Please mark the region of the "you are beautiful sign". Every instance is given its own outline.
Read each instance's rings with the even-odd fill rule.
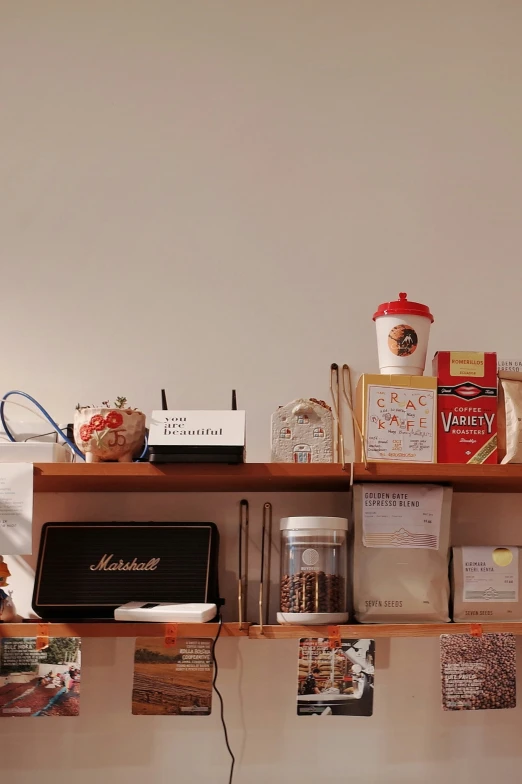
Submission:
[[[183,446],[245,446],[245,411],[217,410],[160,410],[152,412],[149,429],[149,445],[156,446],[178,445]]]

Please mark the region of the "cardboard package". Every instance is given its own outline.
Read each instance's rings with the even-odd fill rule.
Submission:
[[[358,382],[356,396],[356,414],[361,427],[365,444],[367,461],[388,461],[427,463],[436,462],[436,395],[437,383],[435,378],[422,376],[363,374]],[[362,457],[361,439],[356,439],[356,459],[360,461]]]
[[[465,463],[484,464],[497,463],[497,355],[492,352],[459,352],[441,351],[436,354],[433,361],[433,371],[437,378],[438,390],[437,463]]]

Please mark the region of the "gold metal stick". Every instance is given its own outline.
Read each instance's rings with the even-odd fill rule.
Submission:
[[[238,538],[239,542],[238,567],[238,610],[240,630],[243,628],[243,621],[247,619],[248,577],[248,550],[249,528],[249,504],[247,500],[243,499],[240,503],[239,514],[239,527]],[[243,567],[243,557],[244,559],[244,570]]]
[[[330,384],[330,390],[332,398],[332,406],[336,423],[336,430],[337,436],[334,451],[336,452],[337,462],[341,462],[344,471],[345,466],[344,443],[343,433],[341,428],[340,405],[339,369],[338,363],[332,363],[331,367]]]
[[[272,505],[269,503],[265,503],[263,509],[263,515],[265,519],[264,526],[267,533],[267,555],[266,578],[266,604],[265,623],[269,625],[270,602],[271,580],[271,566],[272,544]]]
[[[352,416],[352,421],[354,444],[354,450],[357,435],[360,439],[363,464],[367,470],[368,464],[365,443],[363,433],[354,411],[352,391],[350,367],[345,363],[342,368],[342,373],[341,377],[342,385],[342,392]]]

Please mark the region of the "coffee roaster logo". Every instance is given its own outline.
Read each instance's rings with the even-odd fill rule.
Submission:
[[[98,563],[90,565],[90,571],[155,571],[160,563],[161,558],[152,558],[147,561],[138,561],[136,557],[131,561],[113,560],[115,554],[104,554]]]
[[[308,566],[314,566],[318,563],[319,559],[319,553],[314,548],[309,548],[304,551],[302,555],[302,559],[304,564]]]
[[[412,355],[416,350],[418,343],[418,337],[416,331],[410,326],[405,324],[401,324],[394,327],[390,332],[388,338],[388,346],[391,352],[397,356],[403,357]]]

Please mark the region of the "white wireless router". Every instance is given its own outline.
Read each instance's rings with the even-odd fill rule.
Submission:
[[[215,604],[197,603],[178,604],[174,603],[130,602],[117,608],[114,613],[115,620],[120,621],[165,623],[203,623],[213,620],[217,614],[217,608]]]

